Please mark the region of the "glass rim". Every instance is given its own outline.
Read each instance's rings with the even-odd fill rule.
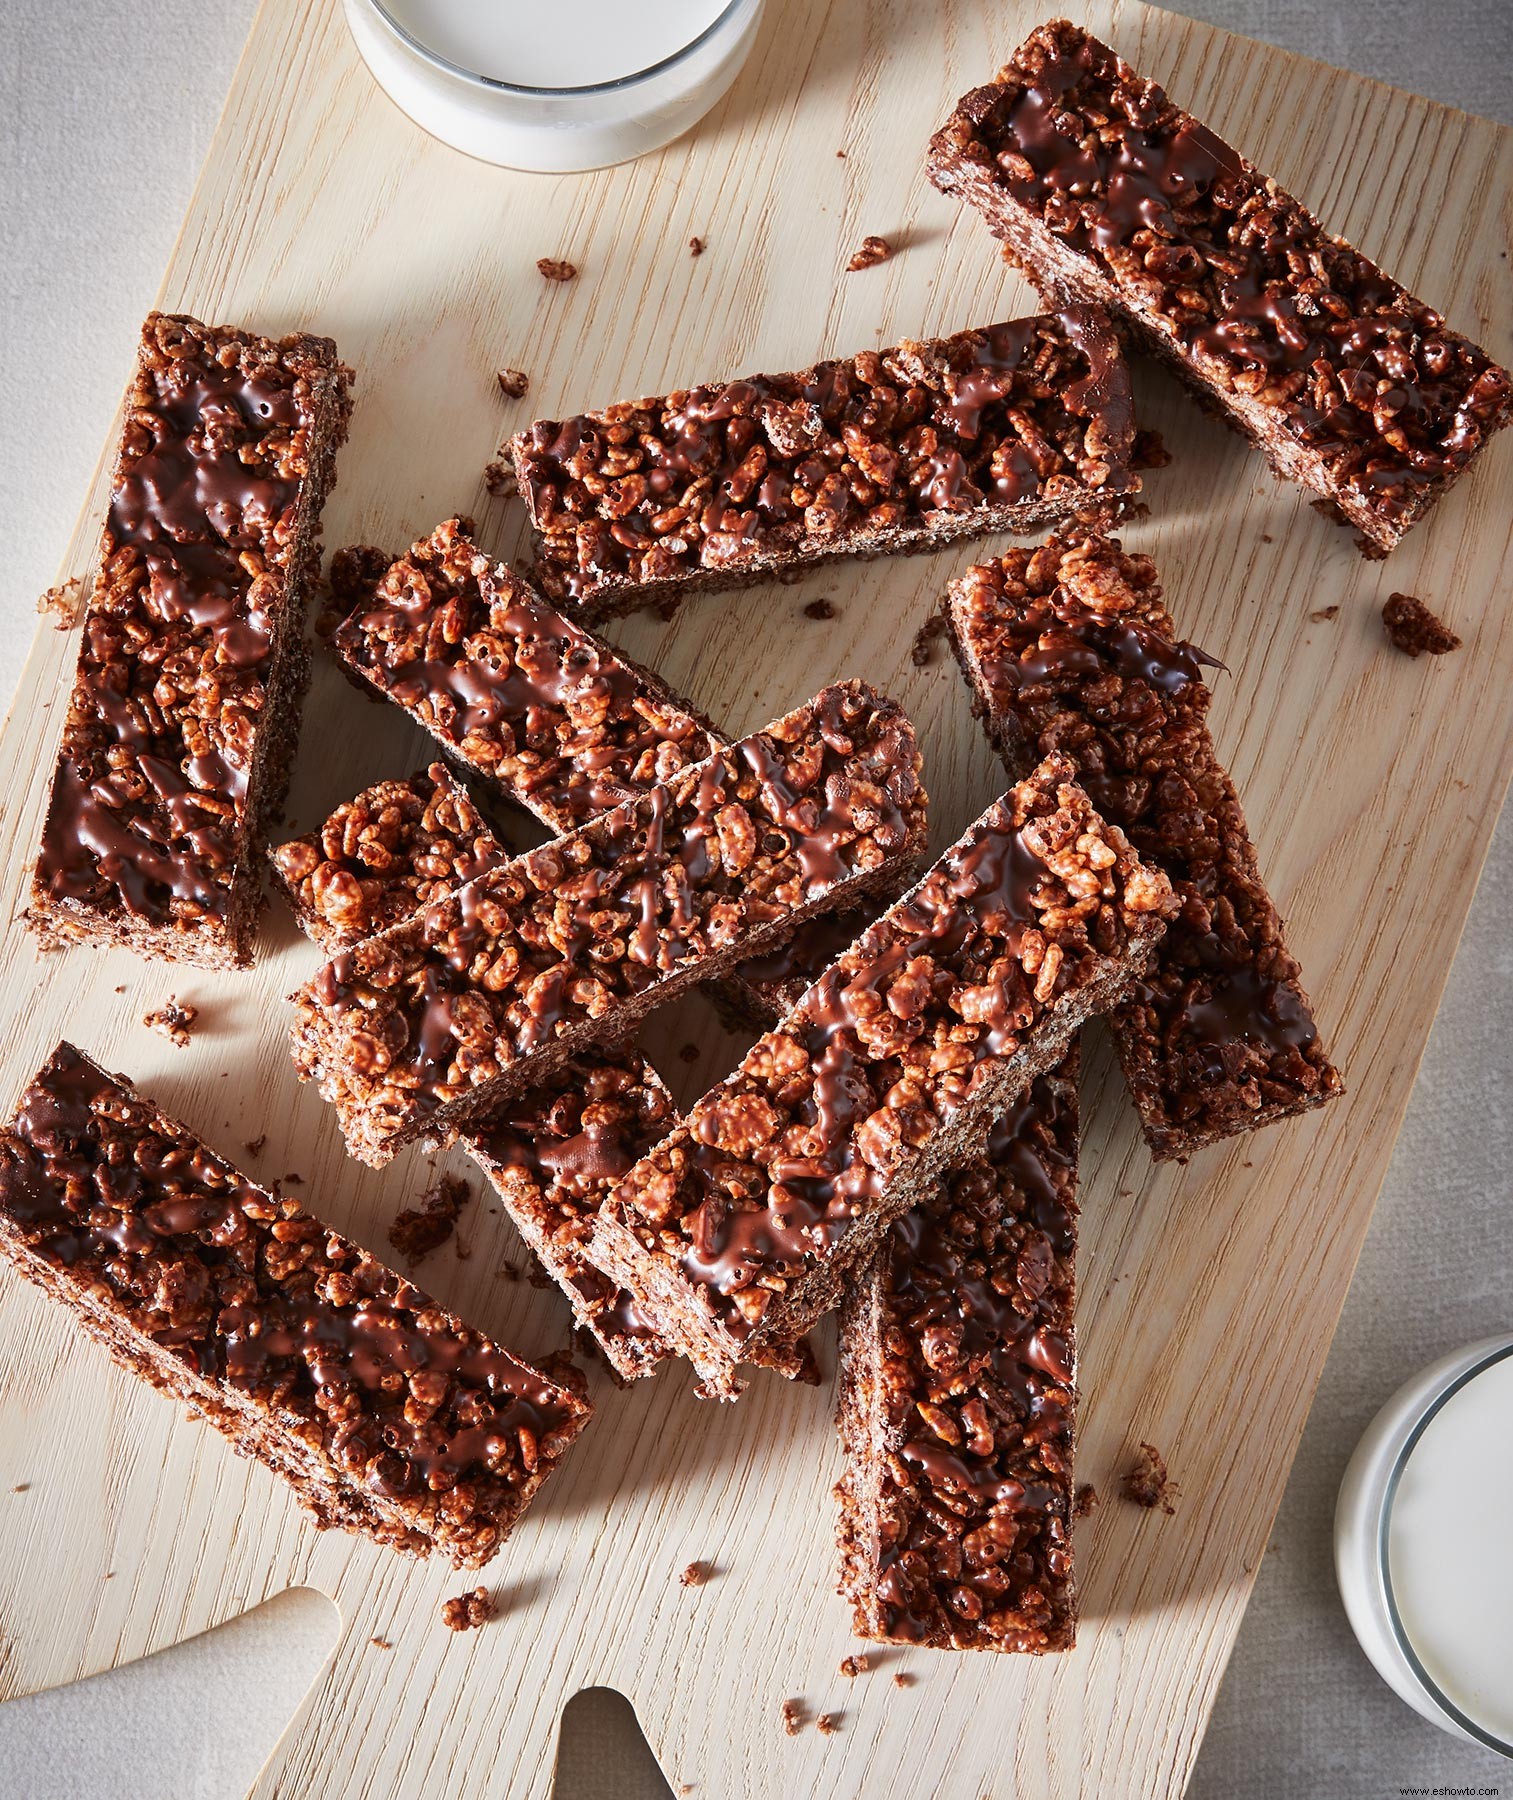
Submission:
[[[674,52],[647,67],[610,80],[571,86],[541,86],[510,82],[460,65],[421,41],[392,15],[385,0],[361,0],[393,36],[433,67],[486,91],[536,98],[566,98],[607,94],[633,87],[684,62],[703,46],[751,0],[728,0],[717,16],[695,37]]]
[[[1432,1677],[1414,1648],[1399,1611],[1391,1575],[1388,1542],[1392,1512],[1406,1464],[1430,1423],[1453,1397],[1488,1368],[1513,1356],[1513,1344],[1504,1344],[1482,1356],[1441,1391],[1419,1416],[1393,1461],[1384,1490],[1377,1535],[1377,1565],[1393,1640],[1427,1694],[1461,1730],[1490,1750],[1513,1760],[1513,1741],[1503,1739],[1464,1713]]]

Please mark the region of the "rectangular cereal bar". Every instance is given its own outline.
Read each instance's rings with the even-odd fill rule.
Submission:
[[[338,656],[367,688],[402,705],[470,769],[555,831],[569,830],[728,744],[729,739],[650,673],[558,612],[474,546],[469,522],[453,518],[397,561],[366,545],[337,552],[332,581],[350,612],[331,640]],[[799,928],[790,951],[775,950],[779,974],[752,978],[742,968],[715,985],[714,998],[727,1018],[765,1029],[815,975],[876,915],[850,910]],[[316,927],[336,909],[359,924],[380,879],[371,867],[314,867],[295,890],[279,858],[305,866],[314,847],[309,839],[275,852],[275,862],[303,930],[331,949]],[[370,790],[334,812],[319,835],[324,843],[338,828],[346,839],[379,790]],[[406,870],[403,844],[398,844],[386,886],[398,900],[406,888],[436,887],[436,877]],[[346,934],[345,943],[373,933],[376,925]]]
[[[329,339],[300,335],[277,340],[155,313],[144,326],[32,889],[28,919],[46,949],[84,941],[219,968],[250,963],[261,892],[263,824],[284,794],[308,665],[303,623],[306,585],[316,565],[320,516],[350,416],[350,375]]]
[[[460,1566],[488,1562],[590,1416],[575,1370],[542,1373],[476,1332],[294,1203],[250,1183],[150,1100],[64,1042],[34,1079],[0,1140],[0,1251],[130,1371],[204,1418],[239,1448],[285,1479],[320,1526],[337,1525],[417,1555],[438,1550]]]
[[[464,787],[440,761],[403,780],[383,780],[336,807],[317,830],[273,848],[269,853],[275,880],[283,890],[302,930],[330,955],[387,928],[509,858],[511,853],[484,819]]]
[[[985,1141],[992,1119],[1062,1058],[1079,1024],[1122,999],[1159,939],[1173,903],[1169,885],[1094,810],[1066,758],[1054,755],[986,812],[906,896],[859,939],[674,1131],[620,1182],[595,1225],[589,1255],[631,1294],[671,1347],[694,1363],[709,1392],[732,1394],[737,1364],[773,1342],[790,1342],[839,1299],[845,1281],[880,1244],[888,1227]]]
[[[578,1324],[592,1335],[613,1371],[624,1381],[649,1374],[666,1353],[649,1323],[640,1315],[631,1298],[585,1259],[581,1248],[598,1207],[613,1185],[671,1128],[677,1114],[670,1092],[650,1063],[633,1050],[578,1058],[544,1085],[518,1095],[491,1114],[486,1125],[460,1142],[482,1169],[525,1242],[568,1298]]]
[[[1234,785],[1216,756],[1206,721],[1210,698],[1201,670],[1214,659],[1178,639],[1150,558],[1124,554],[1116,540],[1069,535],[970,569],[949,590],[948,623],[975,705],[1012,777],[1054,748],[1069,755],[1100,812],[1125,832],[1139,853],[1166,872],[1183,906],[1142,977],[1111,1017],[1112,1036],[1151,1151],[1160,1160],[1184,1160],[1204,1145],[1317,1106],[1344,1091],[1324,1049],[1279,914],[1266,889]]]
[[[1078,1133],[1076,1049],[995,1123],[984,1156],[947,1178],[895,1225],[844,1300],[841,1314],[838,1421],[846,1462],[839,1490],[843,1593],[852,1603],[857,1636],[933,1647],[1034,1653],[1068,1649],[1076,1638],[1071,1533],[1075,1367],[1074,1304]]]
[[[718,382],[528,427],[506,445],[536,533],[536,574],[547,592],[593,622],[678,599],[688,591],[743,585],[835,557],[933,549],[961,537],[1034,528],[1092,510],[1117,513],[1140,484],[1128,466],[1134,423],[1128,373],[1108,319],[1094,308],[1072,307],[935,340],[902,343],[791,373]]]
[[[1506,370],[1314,217],[1306,208],[1085,30],[1058,19],[1035,30],[991,83],[967,94],[929,147],[928,170],[934,185],[973,204],[1043,291],[1105,306],[1264,453],[1277,474],[1319,494],[1330,511],[1358,527],[1377,555],[1391,549],[1456,480],[1513,409],[1513,381]]]
[[[924,844],[926,805],[913,729],[897,706],[860,682],[833,685],[780,721],[566,836],[486,873],[445,899],[337,957],[295,995],[294,1061],[338,1109],[348,1148],[362,1159],[381,1166],[407,1140],[468,1129],[514,1092],[546,1082],[565,1061],[594,1045],[622,1041],[649,1008],[767,948],[814,913],[850,903],[894,878]]]
[[[371,580],[373,552],[347,551],[336,576],[353,608],[331,636],[331,648],[358,684],[406,709],[463,768],[492,782],[556,833],[569,831],[635,795],[646,793],[721,748],[724,740],[656,677],[566,619],[502,564],[492,562],[473,544],[470,522],[454,517]]]

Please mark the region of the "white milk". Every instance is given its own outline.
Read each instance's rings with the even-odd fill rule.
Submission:
[[[682,50],[718,18],[728,0],[525,0],[385,0],[392,17],[419,42],[464,69],[518,85],[545,87],[579,87],[639,73]]]
[[[639,157],[667,143],[695,124],[731,86],[755,40],[765,0],[381,0],[344,0],[344,10],[355,41],[373,76],[404,113],[432,135],[472,156],[516,169],[561,172],[601,167]]]
[[[1392,1507],[1387,1546],[1391,1582],[1403,1628],[1422,1664],[1447,1697],[1471,1720],[1505,1742],[1513,1742],[1513,1356],[1505,1356],[1468,1381],[1437,1413],[1408,1457]]]

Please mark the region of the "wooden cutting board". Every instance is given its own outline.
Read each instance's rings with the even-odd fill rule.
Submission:
[[[437,1617],[460,1578],[306,1525],[281,1484],[121,1373],[18,1279],[0,1281],[0,1694],[21,1694],[143,1656],[303,1582],[336,1598],[342,1639],[259,1782],[262,1796],[543,1795],[565,1700],[592,1683],[626,1694],[675,1789],[713,1796],[1176,1794],[1191,1766],[1365,1231],[1513,761],[1513,621],[1508,592],[1513,442],[1504,442],[1388,564],[1371,563],[1159,374],[1143,370],[1143,421],[1163,431],[1176,463],[1147,481],[1151,515],[1125,535],[1158,557],[1180,627],[1224,659],[1213,719],[1350,1095],[1324,1112],[1156,1173],[1101,1042],[1086,1073],[1080,1471],[1106,1498],[1077,1536],[1085,1618],[1076,1653],[1041,1661],[884,1650],[855,1682],[836,1674],[852,1643],[834,1585],[831,1396],[764,1377],[732,1408],[697,1402],[680,1367],[625,1394],[594,1378],[601,1416],[488,1575],[503,1615],[485,1630],[455,1638]],[[692,136],[631,167],[561,179],[497,172],[426,140],[370,83],[332,1],[264,0],[162,290],[162,304],[275,332],[302,326],[332,334],[359,372],[357,410],[326,537],[401,545],[459,507],[501,553],[518,547],[519,508],[487,499],[479,478],[500,433],[532,416],[1000,319],[1032,308],[979,221],[927,187],[921,165],[928,134],[1038,20],[1030,5],[774,0],[745,78]],[[39,962],[18,921],[76,642],[41,625],[2,739],[6,1107],[61,1033],[132,1077],[260,1178],[297,1174],[315,1211],[376,1249],[430,1166],[416,1151],[378,1175],[345,1158],[330,1111],[291,1075],[283,998],[318,960],[276,909],[255,972],[218,977],[81,951]],[[1513,133],[1141,5],[1097,3],[1087,21],[1496,354],[1513,352],[1507,245]],[[893,691],[919,723],[941,845],[1002,785],[950,664],[913,665],[912,635],[967,551],[845,566],[622,626],[623,641],[735,731],[759,725],[830,679],[861,673]],[[308,707],[291,813],[302,829],[364,782],[410,770],[425,754],[409,725],[350,690],[322,658]],[[448,1304],[527,1354],[564,1342],[560,1299],[499,1276],[521,1254],[508,1222],[485,1201],[421,1275]],[[1377,612],[1392,588],[1424,595],[1467,639],[1459,655],[1414,663],[1385,646]],[[739,1054],[695,1000],[652,1033],[688,1098]],[[1140,1438],[1160,1446],[1182,1491],[1173,1517],[1119,1503],[1116,1478]],[[139,1023],[171,990],[202,1009],[192,1047],[176,1051]],[[784,1698],[839,1715],[837,1733],[783,1733]],[[871,272],[842,272],[863,234],[884,233],[900,253]],[[103,498],[98,479],[62,571],[85,570]],[[506,363],[530,372],[529,400],[503,403],[493,373]],[[543,282],[535,259],[567,256],[583,271],[570,286]],[[705,1586],[678,1584],[691,1559],[714,1565]],[[838,616],[816,623],[802,609],[824,595]]]

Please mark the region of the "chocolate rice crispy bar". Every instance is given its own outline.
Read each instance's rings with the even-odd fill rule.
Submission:
[[[396,562],[365,546],[338,553],[343,593],[352,610],[332,641],[337,654],[362,683],[405,706],[476,775],[557,832],[571,829],[731,741],[660,680],[562,615],[475,547],[468,522],[452,518]],[[737,1028],[765,1029],[876,913],[849,910],[801,925],[791,942],[762,959],[774,972],[752,978],[742,967],[709,987],[719,1011]],[[378,874],[344,861],[338,870],[314,870],[312,881],[329,882],[331,904],[345,907],[350,876],[367,886]],[[397,845],[387,884],[395,893],[394,923],[405,888],[433,885],[434,877],[406,869],[402,845]],[[371,790],[334,812],[320,836],[351,833],[353,814],[369,812]],[[313,884],[295,893],[284,879],[302,928],[316,938]],[[306,860],[309,853],[288,846],[274,855]],[[344,940],[371,935],[377,924]]]
[[[0,1140],[0,1253],[53,1298],[124,1367],[204,1418],[237,1447],[285,1479],[317,1523],[361,1532],[379,1542],[423,1557],[438,1549],[460,1567],[488,1562],[590,1416],[576,1370],[543,1374],[473,1330],[294,1203],[253,1185],[134,1089],[64,1042],[34,1079]]]
[[[303,622],[306,588],[318,556],[319,520],[350,414],[350,375],[329,339],[300,335],[275,340],[154,312],[144,325],[32,888],[28,920],[45,950],[76,943],[128,946],[142,954],[222,968],[250,964],[261,897],[260,864],[264,821],[282,802],[308,668]]]
[[[626,1038],[644,1013],[703,977],[719,975],[820,911],[853,901],[897,876],[923,845],[926,808],[912,726],[895,704],[856,682],[832,686],[779,722],[570,834],[485,874],[447,898],[337,957],[295,995],[294,1061],[337,1107],[349,1150],[377,1166],[422,1133],[442,1137],[473,1126],[509,1095],[546,1082],[572,1055]]]
[[[284,892],[303,932],[330,954],[383,930],[510,858],[511,851],[499,840],[459,781],[439,761],[403,780],[383,780],[336,807],[318,829],[269,851],[275,880]]]
[[[1377,555],[1391,549],[1456,480],[1513,409],[1513,377],[1346,242],[1330,234],[1305,207],[1086,31],[1062,19],[1037,27],[992,82],[967,94],[929,147],[928,170],[934,185],[973,204],[1043,292],[1103,306],[1265,454],[1275,473],[1321,495],[1328,510],[1359,528]]]
[[[546,592],[592,622],[675,601],[687,592],[743,585],[835,557],[933,549],[958,538],[1006,530],[1028,530],[1090,511],[1116,516],[1141,483],[1128,467],[1134,421],[1127,371],[1107,317],[1094,308],[1071,309],[820,363],[796,373],[714,383],[560,420],[536,421],[505,445],[536,532],[536,573]]]
[[[670,779],[720,748],[723,740],[659,679],[566,619],[502,564],[493,563],[472,542],[470,522],[454,517],[392,564],[333,632],[331,648],[358,684],[406,709],[460,767],[494,784],[554,832],[564,832]]]
[[[1114,1042],[1150,1148],[1158,1160],[1184,1160],[1204,1145],[1323,1104],[1344,1091],[1328,1060],[1274,903],[1266,890],[1234,785],[1218,760],[1206,724],[1210,695],[1201,670],[1214,659],[1178,639],[1150,558],[1126,555],[1115,539],[1069,535],[970,569],[951,585],[947,611],[954,645],[990,738],[1014,776],[1053,750],[1071,757],[1093,802],[1172,883],[1182,907],[1141,979],[1110,1018]]]
[[[1144,966],[1174,904],[1167,878],[1139,860],[1122,834],[1097,815],[1064,756],[1053,756],[988,810],[911,891],[860,938],[721,1084],[619,1184],[596,1223],[589,1254],[630,1293],[671,1346],[694,1363],[710,1393],[733,1395],[737,1363],[772,1342],[791,1342],[840,1297],[842,1286],[880,1244],[888,1227],[985,1142],[992,1120],[1063,1057],[1082,1020],[1117,1003]]]
[[[578,1324],[593,1336],[614,1373],[624,1381],[650,1374],[667,1352],[630,1297],[584,1258],[582,1246],[600,1204],[614,1184],[672,1127],[677,1114],[670,1092],[649,1062],[633,1050],[580,1057],[543,1085],[519,1095],[492,1114],[486,1125],[460,1141],[484,1172],[526,1243],[568,1298]]]
[[[1017,1105],[995,1123],[984,1157],[949,1177],[895,1225],[842,1303],[838,1422],[847,1464],[839,1488],[843,1594],[853,1602],[855,1632],[863,1638],[955,1649],[1043,1652],[1071,1648],[1075,1634],[1071,1533],[1075,1345],[1073,1319],[1078,1131],[1075,1048],[1057,1070],[1038,1077]]]

